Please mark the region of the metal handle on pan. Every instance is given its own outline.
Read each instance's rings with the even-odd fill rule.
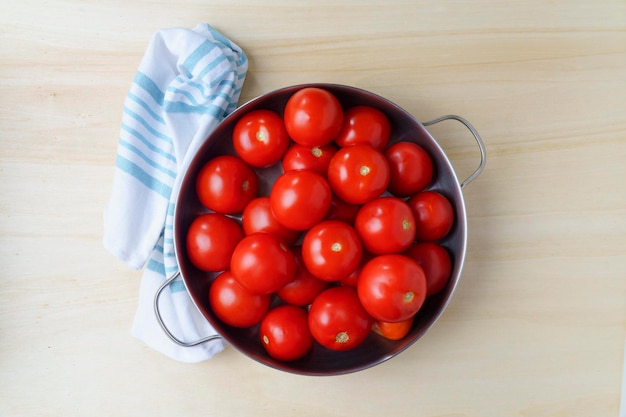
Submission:
[[[454,115],[446,115],[422,124],[425,126],[429,126],[446,120],[455,120],[461,123],[467,127],[474,137],[478,145],[481,155],[481,160],[479,165],[475,171],[463,181],[461,182],[460,186],[462,189],[473,180],[481,173],[485,166],[486,162],[486,152],[484,144],[478,133],[474,127],[466,120],[461,117]]]
[[[178,272],[172,276],[165,281],[158,289],[155,296],[154,303],[154,309],[157,320],[159,324],[165,333],[172,341],[181,346],[186,347],[192,347],[203,343],[221,338],[221,335],[215,335],[209,336],[193,342],[185,342],[180,340],[172,334],[165,324],[162,318],[159,308],[159,299],[164,289],[171,284],[174,280],[180,276],[180,272]]]

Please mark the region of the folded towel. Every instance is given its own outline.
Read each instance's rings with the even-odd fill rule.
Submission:
[[[178,271],[175,255],[172,224],[175,203],[183,174],[197,150],[222,119],[236,108],[247,71],[247,57],[239,47],[209,25],[201,24],[192,29],[176,28],[160,30],[154,35],[140,64],[124,104],[111,198],[105,210],[103,244],[106,249],[134,269],[145,268],[140,286],[138,306],[131,333],[154,349],[176,360],[187,362],[203,361],[224,349],[224,342],[220,339],[187,349],[174,343],[164,334],[155,317],[153,306],[156,290],[166,279]],[[175,281],[161,294],[159,306],[164,322],[178,339],[190,342],[216,333],[196,308],[181,282]]]

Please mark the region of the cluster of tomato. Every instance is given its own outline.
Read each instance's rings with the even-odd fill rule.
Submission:
[[[298,359],[310,351],[315,341],[331,350],[348,350],[359,346],[372,330],[389,339],[398,340],[410,331],[414,317],[428,296],[441,290],[450,278],[451,260],[446,249],[436,242],[448,234],[453,224],[453,207],[443,194],[426,189],[433,179],[433,164],[428,152],[413,142],[397,142],[390,145],[390,122],[383,112],[370,106],[360,105],[343,110],[335,95],[324,89],[308,87],[295,92],[287,102],[282,116],[270,110],[253,110],[241,117],[234,127],[232,140],[236,154],[214,157],[202,167],[195,182],[199,201],[211,211],[194,219],[187,234],[187,253],[192,263],[201,270],[220,273],[210,286],[209,301],[214,314],[227,325],[243,328],[258,325],[260,342],[272,358],[286,361]],[[259,196],[259,171],[282,163],[282,173],[275,180],[268,195]],[[272,308],[276,295],[282,302]],[[233,215],[242,215],[238,222]]]

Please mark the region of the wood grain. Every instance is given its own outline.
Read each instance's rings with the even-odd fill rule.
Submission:
[[[614,416],[618,415],[626,324],[626,5],[622,0],[520,1],[336,1],[122,1],[32,0],[0,4],[0,319],[0,416],[114,415],[191,416],[255,415],[260,416],[376,416],[383,415],[458,416]],[[305,82],[332,82],[356,86],[386,96],[423,121],[454,113],[470,120],[484,138],[488,154],[487,168],[464,192],[468,211],[469,247],[462,281],[444,317],[415,346],[389,362],[358,374],[322,379],[283,374],[257,364],[230,348],[210,361],[194,365],[178,364],[148,349],[130,335],[141,273],[132,271],[101,248],[102,212],[109,196],[123,100],[147,44],[156,29],[179,26],[189,27],[207,21],[242,46],[251,62],[241,102],[278,87]],[[450,156],[460,178],[468,175],[478,163],[478,151],[469,134],[452,122],[429,128]]]

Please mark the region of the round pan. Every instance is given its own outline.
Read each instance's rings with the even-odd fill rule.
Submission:
[[[465,258],[467,241],[467,219],[462,187],[448,158],[437,142],[421,123],[410,114],[390,101],[372,93],[352,87],[332,84],[307,84],[288,87],[265,94],[243,105],[225,119],[206,140],[196,153],[183,177],[174,215],[175,252],[184,284],[196,306],[218,333],[240,352],[261,363],[286,372],[308,375],[338,375],[362,370],[379,364],[401,353],[423,336],[442,314],[449,302],[459,281]],[[267,355],[259,340],[258,325],[247,329],[239,329],[228,326],[215,317],[208,302],[208,291],[213,278],[217,275],[200,271],[190,263],[186,250],[186,234],[190,224],[197,216],[207,211],[198,200],[195,190],[195,180],[200,169],[209,160],[220,155],[235,154],[231,137],[234,126],[242,115],[257,109],[273,110],[282,116],[285,104],[292,94],[304,87],[317,87],[326,89],[336,96],[345,110],[354,105],[369,105],[383,111],[389,119],[392,127],[390,143],[401,141],[410,141],[422,146],[430,155],[434,163],[435,177],[428,189],[440,192],[448,198],[453,205],[455,214],[454,225],[449,234],[440,242],[450,253],[453,265],[451,277],[446,287],[439,293],[429,296],[416,316],[410,333],[402,340],[396,341],[387,340],[373,333],[356,349],[344,352],[331,351],[316,344],[311,352],[301,359],[291,362],[284,362],[273,359]],[[260,179],[259,195],[267,195],[275,178],[283,172],[278,164],[269,168],[256,170]],[[448,119],[460,121],[468,127],[477,141],[481,152],[481,163],[477,170],[462,184],[465,185],[479,174],[484,166],[485,158],[484,146],[475,130],[463,119],[457,116],[445,116],[429,124]]]

